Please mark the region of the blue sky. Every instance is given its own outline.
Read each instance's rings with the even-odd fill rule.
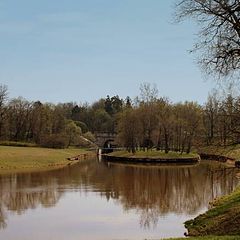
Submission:
[[[158,87],[161,96],[167,96],[174,101],[194,100],[202,103],[206,100],[208,93],[214,85],[213,81],[204,79],[196,63],[196,56],[188,53],[196,39],[196,26],[190,22],[179,24],[173,24],[174,9],[173,7],[175,0],[66,0],[0,0],[0,83],[8,85],[10,97],[22,96],[30,100],[38,100],[57,103],[70,101],[83,102],[92,102],[107,95],[118,95],[124,98],[127,96],[134,97],[139,94],[139,85],[144,82],[155,83]]]

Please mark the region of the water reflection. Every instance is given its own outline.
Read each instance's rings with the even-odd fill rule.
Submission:
[[[120,204],[126,213],[133,210],[139,215],[139,223],[142,229],[147,229],[156,227],[159,219],[171,213],[177,215],[192,216],[196,215],[208,206],[209,201],[213,200],[217,196],[230,193],[237,186],[236,170],[223,168],[221,164],[215,163],[204,162],[197,166],[175,167],[125,166],[127,165],[101,163],[96,160],[87,160],[76,165],[64,169],[50,172],[21,174],[14,174],[6,176],[0,176],[0,228],[6,228],[10,211],[20,215],[25,213],[26,210],[40,207],[47,208],[56,206],[60,199],[69,192],[96,193],[107,201],[113,200],[116,204]]]

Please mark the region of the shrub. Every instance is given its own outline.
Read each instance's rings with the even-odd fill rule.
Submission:
[[[83,133],[84,133],[88,132],[88,128],[86,124],[84,122],[78,121],[74,121],[74,122],[77,126],[81,128],[82,132]]]
[[[88,133],[83,134],[83,138],[84,137],[90,141],[92,142],[96,142],[94,141],[96,140],[94,135],[90,132],[86,132]]]

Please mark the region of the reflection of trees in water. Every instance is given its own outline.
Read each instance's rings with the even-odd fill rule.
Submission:
[[[45,174],[14,174],[5,178],[4,176],[0,178],[0,228],[6,227],[6,216],[5,209],[12,211],[17,212],[17,214],[22,214],[29,208],[33,209],[41,205],[47,207],[55,205],[61,197],[61,193],[57,191],[57,186],[55,178],[44,178]]]
[[[230,193],[236,184],[235,174],[233,170],[228,170],[228,173],[223,173],[220,177],[211,169],[209,164],[201,164],[201,166],[189,167],[134,167],[118,165],[110,165],[99,163],[95,161],[85,161],[76,166],[69,167],[64,169],[50,172],[26,174],[16,174],[9,176],[4,176],[0,177],[0,228],[6,226],[6,214],[4,210],[10,210],[21,214],[30,208],[34,209],[40,205],[47,207],[54,206],[59,200],[66,189],[80,190],[86,192],[93,190],[99,192],[99,194],[107,199],[113,199],[121,204],[125,210],[136,210],[140,215],[140,225],[145,228],[148,228],[156,225],[160,215],[164,215],[171,212],[181,214],[196,214],[198,210],[205,206],[217,195]]]
[[[140,223],[142,227],[156,226],[158,217],[171,213],[194,215],[201,209],[207,206],[210,201],[214,198],[220,195],[229,193],[233,190],[237,183],[234,169],[222,170],[218,172],[212,171],[213,166],[203,162],[200,166],[186,167],[158,167],[154,168],[148,167],[129,167],[118,165],[110,165],[107,170],[107,166],[91,167],[91,174],[88,174],[88,181],[84,184],[94,184],[95,188],[100,189],[102,195],[108,199],[111,198],[121,203],[125,210],[135,209],[140,215]],[[213,167],[219,169],[219,163]]]
[[[0,203],[1,204],[0,207],[0,229],[2,229],[6,228],[7,224],[6,223],[6,218],[3,208],[2,204]]]
[[[159,212],[157,208],[158,207],[153,207],[155,208],[146,209],[148,208],[142,209],[140,211],[140,226],[145,229],[153,228],[157,226],[159,216]]]

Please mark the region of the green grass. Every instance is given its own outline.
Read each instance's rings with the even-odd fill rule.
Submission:
[[[192,220],[186,222],[185,225],[188,229],[189,235],[193,236],[216,235],[240,235],[240,186],[231,194],[220,198],[214,201],[212,204],[213,207],[205,213]]]
[[[29,170],[30,171],[34,170],[47,169],[58,168],[66,165],[70,163],[66,158],[75,156],[83,153],[87,153],[87,151],[83,149],[49,149],[45,148],[27,147],[20,147],[0,146],[0,173],[16,171],[25,171]]]
[[[144,158],[169,159],[194,158],[199,156],[198,154],[192,153],[187,154],[185,153],[182,154],[178,152],[174,152],[170,151],[167,155],[165,152],[162,151],[150,150],[148,151],[138,151],[134,154],[130,153],[126,151],[119,151],[108,154],[110,156],[122,157],[131,158]]]
[[[205,237],[198,237],[182,238],[176,238],[164,239],[167,240],[189,240],[187,239],[192,240],[240,240],[240,236],[207,236]]]

